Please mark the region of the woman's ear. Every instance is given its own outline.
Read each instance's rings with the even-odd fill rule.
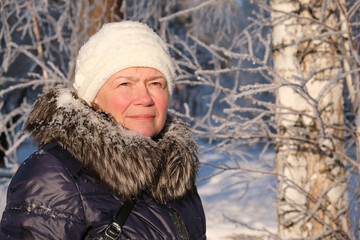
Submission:
[[[98,111],[101,110],[101,109],[97,103],[96,99],[96,97],[92,103],[91,102],[91,106],[94,110]]]

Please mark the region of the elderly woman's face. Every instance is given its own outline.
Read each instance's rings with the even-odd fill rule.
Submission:
[[[98,92],[94,102],[102,110],[112,115],[117,122],[126,128],[143,134],[144,136],[153,137],[159,134],[165,123],[167,112],[169,98],[166,79],[162,73],[155,69],[146,67],[131,67],[122,70],[111,76]]]

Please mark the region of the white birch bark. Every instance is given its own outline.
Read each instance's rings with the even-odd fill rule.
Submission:
[[[342,86],[337,76],[342,64],[336,57],[337,51],[337,36],[326,34],[335,31],[340,18],[336,15],[336,1],[303,0],[299,1],[285,0],[272,0],[271,5],[275,10],[272,14],[273,32],[273,46],[274,68],[278,75],[275,80],[279,83],[285,84],[277,92],[277,104],[287,108],[279,108],[276,115],[279,128],[282,134],[290,139],[286,141],[279,141],[276,156],[277,172],[283,176],[278,179],[278,228],[280,236],[286,238],[300,238],[316,236],[326,239],[341,238],[349,234],[347,186],[346,182],[345,161],[330,152],[343,153],[343,141],[344,133],[333,126],[341,127],[343,123],[342,108]]]

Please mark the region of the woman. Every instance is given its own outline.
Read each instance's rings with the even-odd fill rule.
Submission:
[[[63,87],[54,88],[38,99],[24,127],[41,148],[24,161],[13,178],[8,190],[7,203],[1,223],[1,239],[205,239],[205,218],[201,202],[195,186],[195,178],[198,167],[197,148],[186,125],[167,113],[168,103],[174,86],[175,70],[166,46],[160,37],[146,25],[138,22],[125,21],[106,24],[79,50],[75,75],[74,90]],[[114,220],[118,213],[125,223],[121,229]]]

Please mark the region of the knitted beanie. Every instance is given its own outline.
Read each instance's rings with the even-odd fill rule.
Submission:
[[[121,21],[123,22],[108,23],[103,25],[101,29],[88,40],[79,50],[76,62],[75,81],[73,85],[77,92],[79,97],[86,101],[90,105],[105,82],[115,73],[126,68],[133,67],[150,67],[159,71],[165,76],[167,83],[170,98],[174,88],[175,68],[166,45],[164,41],[150,28],[146,24],[132,21]]]

